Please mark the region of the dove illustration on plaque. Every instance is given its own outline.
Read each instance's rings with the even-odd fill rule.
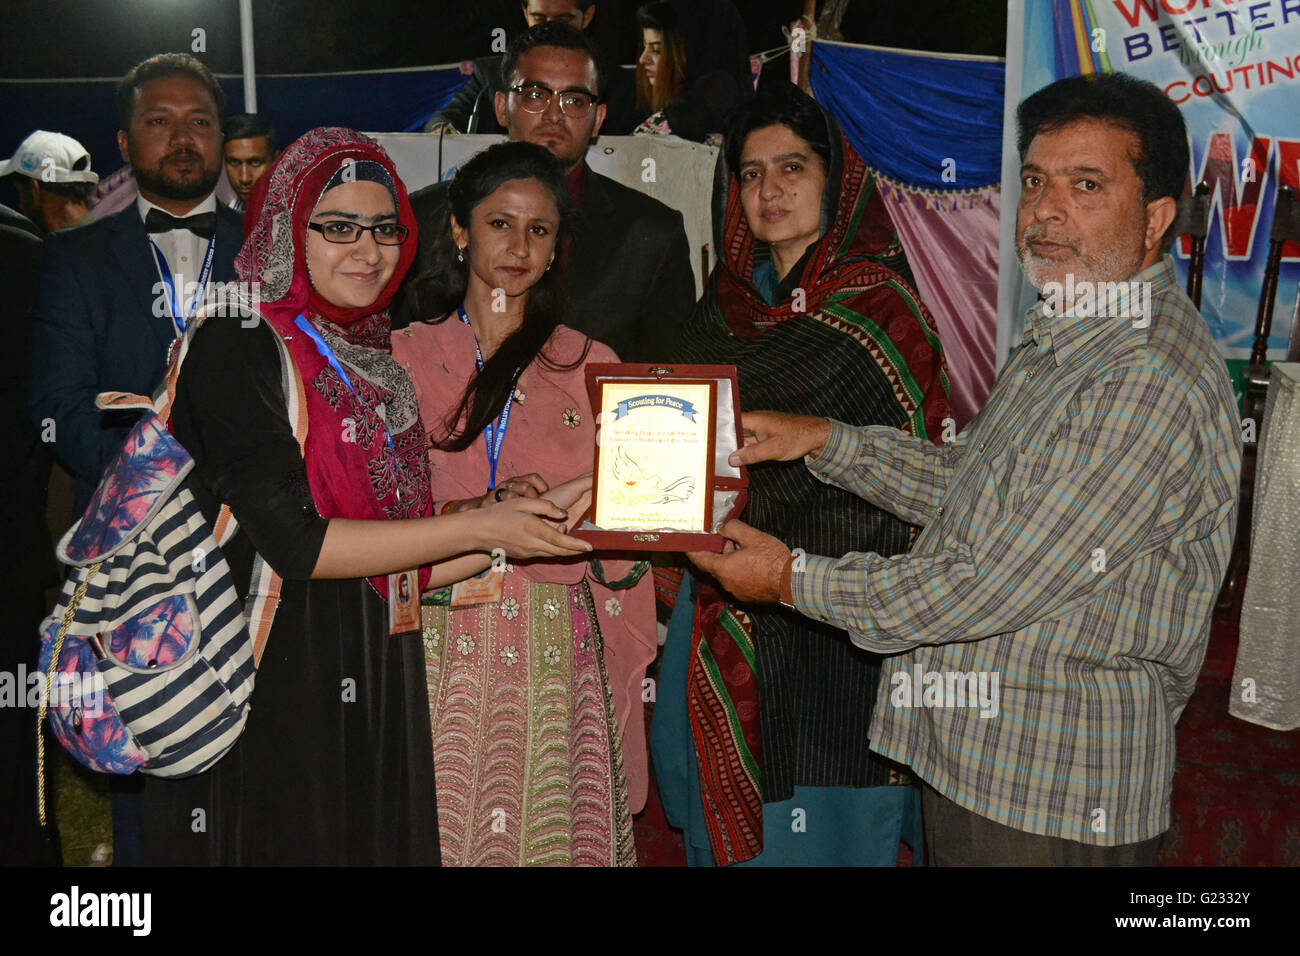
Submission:
[[[612,472],[619,486],[611,492],[612,496],[631,506],[662,504],[678,501],[686,501],[694,491],[695,479],[685,474],[666,484],[660,475],[648,475],[622,445],[616,448]]]

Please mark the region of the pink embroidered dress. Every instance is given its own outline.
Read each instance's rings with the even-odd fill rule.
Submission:
[[[576,559],[508,563],[501,602],[461,608],[425,605],[422,618],[432,728],[442,862],[446,865],[635,865],[631,815],[645,804],[648,774],[641,682],[657,648],[652,577],[630,561]],[[595,428],[581,365],[558,372],[535,360],[520,376],[497,472],[497,482],[534,471],[555,486],[591,470]],[[431,434],[445,434],[445,418],[458,404],[475,370],[475,335],[454,315],[438,324],[418,323],[393,334],[394,356],[408,369]],[[490,469],[483,435],[462,452],[430,451],[433,496],[439,502],[484,494]],[[582,334],[560,325],[543,351],[559,365],[575,361],[588,340]],[[618,361],[610,348],[592,341],[585,363]]]

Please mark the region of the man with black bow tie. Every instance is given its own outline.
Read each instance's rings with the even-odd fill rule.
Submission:
[[[242,241],[239,216],[217,202],[213,191],[221,170],[221,118],[225,95],[205,65],[187,54],[159,54],[136,65],[121,81],[117,90],[118,142],[123,160],[131,164],[140,195],[135,206],[76,230],[52,234],[47,240],[37,302],[33,313],[30,412],[44,435],[52,435],[54,454],[75,478],[75,514],[79,517],[102,473],[118,450],[135,415],[97,410],[96,394],[112,390],[151,394],[165,371],[169,347],[203,300],[205,290],[234,279],[233,261]]]
[[[234,280],[233,260],[242,242],[239,216],[217,201],[213,193],[221,168],[223,91],[206,67],[188,54],[160,54],[135,65],[117,86],[118,142],[123,160],[131,165],[139,191],[138,202],[119,213],[80,228],[51,234],[46,241],[37,301],[33,314],[29,411],[59,460],[74,476],[74,516],[80,517],[104,470],[119,449],[136,414],[98,411],[94,399],[103,390],[151,394],[163,377],[170,347],[214,283]],[[112,780],[114,864],[131,865],[140,863],[138,777]]]

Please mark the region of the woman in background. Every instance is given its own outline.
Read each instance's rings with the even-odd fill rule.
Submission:
[[[637,61],[636,77],[638,108],[647,117],[633,132],[643,134],[671,134],[698,142],[720,143],[729,115],[751,97],[753,88],[744,26],[731,0],[678,0],[648,3],[636,10],[643,49]]]
[[[648,773],[640,684],[657,648],[652,586],[643,564],[583,559],[508,563],[427,602],[423,617],[429,702],[432,712],[442,858],[449,865],[632,865],[636,861],[630,818],[645,802]],[[444,513],[465,512],[495,502],[529,497],[591,470],[596,430],[583,372],[588,363],[618,361],[611,349],[559,323],[564,311],[556,257],[569,224],[570,198],[562,169],[544,148],[518,142],[493,145],[460,167],[449,191],[450,222],[434,237],[433,266],[415,285],[420,314],[432,317],[394,334],[394,354],[408,369],[431,434],[432,491]]]
[[[946,376],[935,326],[911,285],[891,266],[906,269],[900,245],[872,176],[825,110],[784,80],[762,89],[729,129],[715,194],[715,244],[720,260],[674,354],[678,362],[736,364],[742,407],[824,416],[855,425],[888,425],[935,439],[949,413]],[[706,577],[688,578],[677,598],[662,664],[653,736],[656,775],[671,823],[686,831],[688,861],[696,864],[823,865],[895,865],[901,838],[920,854],[920,801],[906,770],[870,752],[867,737],[881,673],[881,659],[852,645],[846,634],[781,607],[740,607]],[[910,548],[912,528],[860,498],[816,480],[800,461],[752,467],[745,522],[819,555],[866,551],[892,556]]]

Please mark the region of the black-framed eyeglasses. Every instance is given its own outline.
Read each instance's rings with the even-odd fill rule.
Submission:
[[[577,89],[555,91],[539,84],[510,86],[509,91],[517,96],[521,106],[526,112],[537,114],[545,112],[554,97],[559,96],[559,107],[562,114],[576,118],[584,118],[596,104],[596,97],[588,91]]]
[[[396,222],[384,222],[369,226],[363,226],[354,222],[343,220],[329,220],[324,222],[309,222],[306,227],[321,234],[326,241],[339,244],[356,244],[363,233],[370,232],[378,245],[400,246],[410,234],[408,228]]]

